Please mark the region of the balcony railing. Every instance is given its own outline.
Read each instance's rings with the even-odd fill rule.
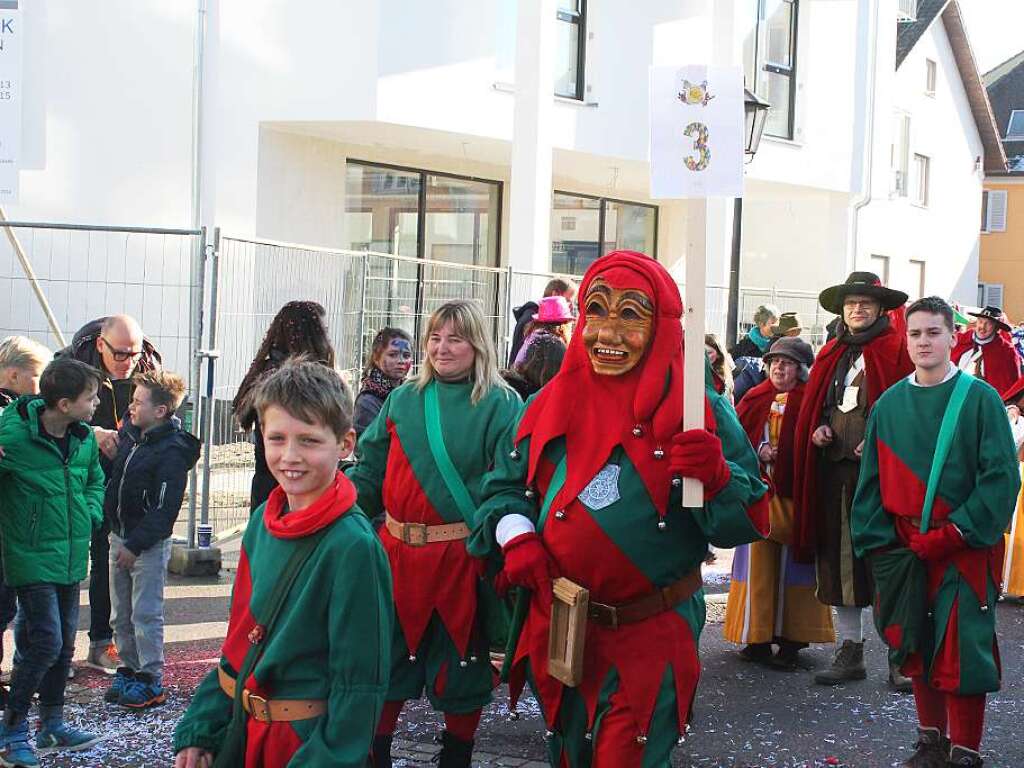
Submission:
[[[918,4],[917,0],[898,0],[897,19],[898,23],[908,23],[917,21],[917,10]]]

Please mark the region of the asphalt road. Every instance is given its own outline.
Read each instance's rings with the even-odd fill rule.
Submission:
[[[741,663],[734,647],[721,640],[721,623],[709,623],[700,641],[704,667],[690,739],[674,753],[673,766],[787,767],[828,765],[867,768],[895,766],[908,755],[914,736],[915,718],[912,697],[891,693],[886,686],[885,651],[871,629],[866,652],[870,678],[838,689],[813,685],[812,672],[829,664],[832,647],[816,647],[804,652],[807,670],[789,674]],[[168,605],[169,632],[182,639],[168,643],[168,684],[172,697],[166,706],[142,714],[128,713],[98,701],[108,678],[91,671],[80,671],[72,689],[69,716],[81,725],[104,732],[110,738],[99,748],[83,754],[44,757],[43,766],[151,767],[170,765],[172,728],[195,686],[216,656],[220,638],[212,635],[226,618],[228,577],[217,584],[176,582],[176,596]],[[983,750],[988,768],[1021,768],[1024,764],[1024,682],[1021,671],[1024,660],[1024,606],[1001,603],[997,611],[1004,672],[1004,689],[990,699]],[[475,766],[535,766],[544,759],[543,725],[535,703],[528,697],[520,703],[521,720],[507,721],[504,689],[497,690],[494,704],[487,708],[478,737]],[[441,728],[440,719],[421,702],[410,703],[396,733],[396,766],[425,766],[434,748],[431,741]]]

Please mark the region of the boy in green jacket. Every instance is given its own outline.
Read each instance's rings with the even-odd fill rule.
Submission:
[[[33,768],[40,764],[29,739],[27,715],[33,697],[38,693],[41,725],[34,742],[39,753],[87,749],[100,740],[100,736],[75,729],[63,722],[64,690],[73,653],[79,608],[79,582],[85,578],[91,534],[101,524],[104,484],[95,437],[88,423],[98,402],[99,372],[74,359],[62,359],[49,364],[40,378],[40,397],[24,396],[4,410],[0,423],[0,445],[5,450],[0,465],[0,515],[4,579],[15,591],[26,621],[26,642],[21,649],[22,657],[12,672],[9,701],[0,730],[0,765]]]

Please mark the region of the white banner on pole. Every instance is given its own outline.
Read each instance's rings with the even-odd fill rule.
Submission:
[[[741,197],[743,190],[744,128],[743,75],[738,67],[693,66],[651,66],[650,71],[650,141],[651,197],[657,199],[702,198],[714,196]]]
[[[21,148],[23,40],[22,18],[18,0],[0,0],[0,205],[16,203],[18,195],[18,174]]]

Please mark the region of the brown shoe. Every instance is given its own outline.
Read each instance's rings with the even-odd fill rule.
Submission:
[[[847,640],[838,649],[830,668],[815,675],[814,679],[817,684],[824,685],[837,685],[847,681],[862,680],[866,678],[866,670],[863,658],[864,643]]]
[[[954,768],[982,768],[983,762],[979,753],[973,750],[958,745],[952,747],[947,766]]]
[[[915,753],[907,760],[901,764],[902,768],[945,768],[950,745],[949,740],[941,734],[938,728],[930,728],[918,727],[918,739],[915,745]]]

